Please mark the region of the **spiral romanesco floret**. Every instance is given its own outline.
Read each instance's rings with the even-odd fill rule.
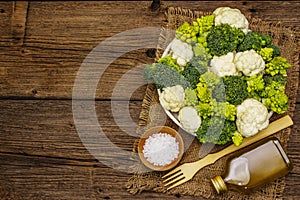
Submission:
[[[245,79],[247,82],[247,90],[250,96],[250,97],[254,98],[258,100],[262,99],[261,98],[259,94],[260,94],[262,90],[264,90],[265,84],[262,73],[261,75],[254,75],[249,77],[245,77]]]
[[[266,65],[266,70],[265,68],[266,73],[271,75],[273,76],[277,74],[281,74],[285,76],[287,75],[287,74],[286,70],[291,67],[291,64],[287,62],[286,58],[280,57],[282,56],[277,56],[268,63]]]
[[[268,62],[272,60],[273,56],[274,50],[273,48],[265,47],[266,48],[261,48],[257,53],[262,57],[265,62]]]
[[[180,40],[188,43],[189,44],[193,44],[198,43],[205,47],[207,47],[206,38],[209,31],[214,24],[214,20],[215,16],[213,13],[212,15],[202,16],[201,18],[197,18],[196,21],[192,22],[192,25],[186,22],[184,22],[181,26],[177,28],[176,33],[176,38],[180,39]]]
[[[198,104],[198,99],[197,94],[195,90],[190,88],[186,88],[184,92],[185,92],[185,96],[184,103],[186,106],[194,106]]]

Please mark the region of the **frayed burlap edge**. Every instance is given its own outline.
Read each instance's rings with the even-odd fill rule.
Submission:
[[[204,168],[198,172],[192,180],[169,191],[163,186],[161,176],[166,173],[161,172],[135,173],[128,181],[126,185],[130,194],[136,194],[147,190],[171,194],[199,196],[212,199],[214,198],[221,199],[271,199],[282,199],[282,195],[285,187],[285,178],[279,179],[253,192],[249,195],[244,195],[230,191],[222,195],[217,196],[209,180],[216,175],[222,174],[225,163],[228,157],[224,157],[218,161],[213,165]],[[273,39],[273,43],[277,45],[281,48],[282,56],[286,58],[293,65],[288,71],[288,78],[286,92],[289,98],[289,108],[287,113],[292,117],[295,109],[296,99],[299,77],[299,37],[291,27],[287,27],[280,23],[265,22],[260,19],[254,18],[247,16],[250,23],[251,30],[271,35]],[[175,36],[163,30],[168,29],[174,30],[184,21],[190,22],[198,17],[212,13],[197,11],[192,11],[188,9],[176,8],[170,7],[166,12],[166,16],[167,20],[163,27],[161,36],[158,40],[158,49],[156,55],[156,59],[161,57],[163,51]],[[159,104],[156,88],[153,84],[148,84],[142,106],[142,110],[140,114],[139,127],[136,133],[141,134],[147,128],[158,124],[160,125],[165,118],[165,114]],[[188,140],[190,144],[180,164],[187,162],[191,162],[199,159],[199,151],[201,146],[200,142]],[[289,136],[292,128],[288,128],[275,134],[275,135],[281,142],[285,149]],[[174,128],[179,129],[168,117],[164,124]],[[143,171],[144,166],[140,164],[138,171]],[[274,115],[271,120],[281,117],[280,115]],[[133,151],[136,152],[137,140],[134,145]],[[156,109],[149,109],[154,107]]]

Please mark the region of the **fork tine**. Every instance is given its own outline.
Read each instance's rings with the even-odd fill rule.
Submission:
[[[175,182],[176,182],[182,179],[186,179],[185,178],[183,174],[181,175],[180,175],[174,179],[164,185],[167,186],[174,183]]]
[[[189,180],[185,178],[181,180],[176,183],[175,183],[171,186],[166,189],[169,190],[182,184],[188,181]]]
[[[177,168],[174,169],[162,177],[163,178],[165,178],[175,173],[176,173],[181,170],[178,166]]]
[[[179,170],[178,172],[174,174],[168,178],[164,180],[163,181],[163,182],[167,182],[172,179],[177,177],[178,176],[182,174],[181,170],[180,172]]]

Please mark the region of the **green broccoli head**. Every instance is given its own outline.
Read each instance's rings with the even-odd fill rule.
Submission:
[[[157,88],[172,87],[170,86],[180,85],[184,88],[190,87],[190,83],[186,80],[184,76],[174,69],[166,65],[159,63],[154,63],[146,66],[144,70],[144,79],[150,83],[155,83],[157,87]]]
[[[237,51],[240,52],[253,49],[257,51],[259,51],[261,48],[266,47],[272,44],[272,38],[268,35],[259,33],[257,32],[251,31],[246,34],[244,39],[240,45],[238,46]]]
[[[245,79],[238,76],[225,76],[224,78],[223,76],[223,81],[225,88],[226,97],[226,101],[230,103],[230,104],[237,105],[241,104],[242,102],[250,96],[247,90],[247,82]]]
[[[227,24],[221,24],[223,25],[214,26],[210,31],[207,36],[207,47],[208,47],[211,54],[214,55],[219,56],[227,54],[227,53],[235,51],[240,43],[244,40],[244,34],[242,30],[234,27],[232,27]]]
[[[235,122],[226,120],[224,118],[216,117],[211,117],[213,118],[209,118],[203,119],[201,126],[197,131],[197,136],[198,140],[202,143],[212,143],[216,144],[221,145],[225,144],[231,141],[233,135],[237,129]]]
[[[206,61],[203,61],[197,57],[193,57],[187,65],[182,72],[182,74],[190,84],[191,86],[191,88],[195,89],[197,86],[197,84],[199,81],[200,76],[205,73],[208,69],[208,65]]]

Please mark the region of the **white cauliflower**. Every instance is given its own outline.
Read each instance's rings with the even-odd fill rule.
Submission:
[[[173,112],[178,112],[184,105],[185,94],[184,91],[183,87],[181,85],[177,85],[175,86],[163,88],[163,90],[159,98],[161,104],[164,108]]]
[[[243,72],[243,74],[248,76],[252,76],[261,72],[265,69],[265,63],[262,57],[252,49],[247,51],[241,52],[239,52],[235,55],[234,62],[236,66],[239,71]]]
[[[216,15],[215,20],[215,25],[227,24],[231,26],[232,27],[240,28],[246,35],[247,31],[248,33],[249,23],[246,17],[242,14],[240,10],[227,7],[219,7],[212,13]]]
[[[231,51],[230,53],[220,56],[214,56],[210,63],[211,67],[211,71],[213,72],[220,77],[235,75],[238,75],[238,71],[234,63],[234,55]]]
[[[269,124],[269,117],[270,119],[272,113],[269,114],[267,109],[262,103],[255,99],[250,98],[243,101],[243,103],[237,106],[237,116],[236,123],[238,130],[244,137],[248,137],[252,136],[256,134],[261,130],[267,128]]]
[[[194,54],[193,53],[192,46],[188,44],[177,39],[174,39],[174,40],[171,46],[171,51],[173,52],[172,57],[172,58],[177,60],[177,64],[182,67],[184,66],[190,61]]]
[[[198,116],[196,109],[192,107],[183,107],[179,112],[178,118],[183,127],[183,129],[191,133],[195,133],[197,131],[201,124],[201,120],[200,116]]]

